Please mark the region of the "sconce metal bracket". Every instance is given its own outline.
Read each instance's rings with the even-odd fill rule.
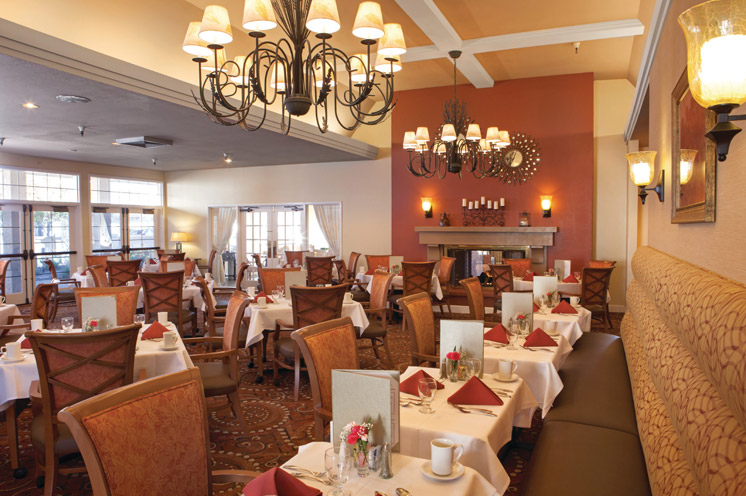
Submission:
[[[665,170],[661,170],[660,176],[658,181],[655,187],[650,188],[646,188],[643,186],[638,187],[640,190],[638,195],[640,198],[643,205],[645,204],[645,201],[648,195],[647,191],[654,191],[657,195],[660,202],[663,202],[665,197],[664,193],[665,187],[664,182],[665,174]]]
[[[717,114],[717,123],[705,136],[715,141],[718,161],[722,162],[726,160],[730,144],[732,140],[742,129],[735,125],[730,121],[746,120],[746,115],[737,115],[733,116],[729,113],[739,106],[734,104],[724,104],[722,105],[715,105],[708,108]]]

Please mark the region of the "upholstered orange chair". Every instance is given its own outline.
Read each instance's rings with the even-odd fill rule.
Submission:
[[[78,311],[78,321],[82,323],[81,307],[82,299],[88,297],[115,296],[116,300],[117,316],[117,326],[129,325],[134,323],[134,317],[136,313],[140,286],[119,286],[121,287],[89,288],[76,288],[74,292],[75,299]]]
[[[207,273],[212,273],[213,269],[213,266],[217,252],[216,250],[212,249],[210,252],[208,259],[208,262],[206,270]]]
[[[126,286],[127,282],[136,280],[138,276],[138,272],[140,268],[141,260],[123,260],[121,261],[108,261],[106,264],[109,275],[109,285],[113,287]]]
[[[148,493],[152,494],[213,495],[213,484],[249,483],[258,473],[233,470],[212,470],[207,409],[199,371],[196,367],[125,386],[105,393],[60,410],[58,418],[72,434],[87,467],[93,494],[119,496]]]
[[[469,307],[470,315],[470,320],[485,320],[485,311],[484,300],[481,282],[478,277],[472,277],[459,281],[459,282],[465,291]]]
[[[339,285],[337,286],[315,288],[294,286],[290,288],[293,313],[293,323],[277,320],[273,340],[274,346],[273,369],[274,384],[279,387],[279,368],[293,370],[295,374],[294,391],[294,400],[298,401],[299,393],[300,372],[305,369],[301,364],[300,351],[291,338],[281,338],[282,331],[295,330],[317,323],[340,318],[346,286]]]
[[[505,259],[504,257],[503,262],[509,265],[512,267],[513,275],[515,277],[524,277],[531,269],[531,259],[526,258],[522,259]]]
[[[443,309],[445,304],[447,307],[449,316],[452,315],[450,300],[450,283],[453,269],[456,259],[452,257],[441,257],[438,272],[438,280],[440,285],[443,298],[439,300],[434,299],[439,305],[441,314],[444,313]]]
[[[301,267],[286,267],[282,268],[263,268],[259,269],[259,277],[262,291],[269,295],[273,291],[285,285],[285,272],[290,271],[300,271]],[[287,293],[288,288],[285,289]]]
[[[244,262],[239,265],[236,276],[235,286],[234,288],[220,287],[214,288],[213,293],[216,299],[216,308],[224,310],[231,295],[234,291],[243,291],[243,283],[246,277],[246,273],[250,268],[249,262]]]
[[[100,265],[105,268],[108,260],[108,255],[86,255],[86,266]]]
[[[179,333],[184,337],[184,322],[191,322],[191,327],[193,334],[197,329],[197,318],[196,311],[183,308],[183,284],[184,275],[183,271],[157,273],[138,272],[144,294],[144,300],[145,316],[148,321],[159,312],[169,312],[169,321],[176,322]]]
[[[383,268],[382,270],[389,271],[390,267],[390,255],[365,255],[367,265],[367,269],[366,274],[372,275],[374,271]]]
[[[92,276],[94,283],[95,287],[108,287],[109,283],[106,271],[105,265],[92,265],[86,269],[88,273]]]
[[[351,278],[356,278],[357,274],[357,267],[361,254],[357,252],[351,252],[350,255],[349,261],[347,265],[347,269]]]
[[[306,257],[307,271],[307,285],[313,287],[332,283],[332,277],[333,257]]]
[[[35,454],[37,481],[44,477],[44,496],[52,496],[56,488],[56,479],[59,474],[86,472],[83,468],[58,469],[59,457],[78,452],[78,448],[67,426],[58,422],[57,411],[106,391],[132,383],[134,372],[134,357],[139,325],[132,325],[101,331],[62,334],[58,333],[30,332],[26,334],[33,350],[38,371],[42,410],[42,414],[33,419],[31,427],[31,439]]]
[[[337,273],[337,277],[333,281],[334,284],[345,284],[350,285],[350,282],[346,264],[343,260],[338,260],[336,259],[332,261]]]
[[[304,250],[300,251],[285,251],[286,258],[286,262],[285,267],[302,267],[303,263],[303,253],[307,253],[307,251]]]
[[[356,333],[351,320],[347,317],[318,323],[293,332],[291,336],[300,350],[308,369],[314,407],[314,436],[316,441],[324,441],[326,425],[332,420],[332,369],[360,369],[358,354],[349,351],[354,350],[356,339]]]
[[[614,266],[609,267],[583,268],[580,294],[568,293],[560,293],[561,297],[579,296],[581,305],[592,313],[592,319],[599,320],[602,324],[605,319],[609,329],[614,329],[610,318],[607,297],[610,283],[610,279]],[[599,318],[598,314],[602,314]]]
[[[252,254],[252,258],[257,268],[258,269],[264,268],[263,267],[263,266],[260,254]]]
[[[401,314],[401,308],[398,304],[398,300],[403,296],[409,296],[419,293],[425,293],[431,295],[432,278],[434,270],[435,262],[402,262],[402,274],[403,278],[402,295],[395,294],[391,296],[392,310],[397,313]],[[403,325],[406,327],[406,320]]]
[[[378,349],[383,346],[386,356],[386,362],[383,364],[390,369],[394,366],[390,351],[387,337],[388,325],[388,318],[390,310],[387,306],[391,285],[394,275],[384,271],[375,271],[371,284],[371,290],[370,301],[362,303],[365,311],[369,319],[369,324],[363,332],[357,336],[359,340],[370,340],[370,346],[360,346],[358,349],[362,350],[367,349],[372,349],[377,359],[383,363]]]
[[[513,292],[514,290],[512,267],[508,264],[491,264],[489,267],[493,285],[493,295],[494,299],[493,308],[496,312],[501,311],[502,305],[502,292]]]
[[[413,366],[419,366],[424,363],[428,366],[438,366],[440,361],[437,350],[434,318],[430,296],[425,293],[418,293],[412,296],[404,297],[399,300],[404,312],[404,316],[410,335],[410,353]]]
[[[55,318],[57,309],[57,299],[56,297],[58,289],[56,284],[48,283],[50,284],[40,284],[36,286],[32,299],[28,315],[20,315],[10,316],[8,320],[8,325],[4,326],[0,326],[0,329],[13,328],[22,328],[27,326],[26,322],[30,323],[30,320],[39,319],[43,319],[44,328],[48,328]],[[15,323],[22,322],[19,324]]]

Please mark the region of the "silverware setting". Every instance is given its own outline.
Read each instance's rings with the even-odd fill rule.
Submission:
[[[298,478],[312,480],[320,483],[326,485],[331,486],[333,485],[330,479],[322,472],[315,472],[301,467],[291,466],[283,466],[282,468],[287,471],[293,476]]]
[[[533,352],[540,351],[552,352],[553,354],[553,350],[544,348],[537,348],[527,347],[523,345],[521,345],[522,348]]]
[[[498,415],[489,410],[480,408],[473,407],[469,406],[468,408],[464,406],[451,403],[451,405],[460,411],[460,412],[469,414],[473,413],[475,414],[479,414],[492,417],[498,417]]]
[[[495,388],[491,388],[491,390],[500,396],[506,397],[508,398],[512,398],[512,392],[507,392],[503,390],[500,390]]]
[[[407,407],[411,405],[419,406],[423,405],[422,404],[421,400],[402,400],[404,401],[400,401],[400,406],[403,407]]]

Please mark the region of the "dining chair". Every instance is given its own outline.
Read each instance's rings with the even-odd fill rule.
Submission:
[[[366,274],[372,275],[374,271],[379,269],[389,271],[390,267],[390,255],[365,255],[367,267]]]
[[[285,251],[286,261],[285,267],[302,267],[303,263],[303,253],[307,253],[307,251],[302,250],[300,251]]]
[[[11,468],[14,479],[22,479],[28,474],[28,470],[20,465],[18,434],[18,419],[30,402],[26,397],[6,402],[0,412],[0,424],[5,424],[5,434],[7,441]]]
[[[285,285],[285,273],[289,271],[300,271],[302,267],[285,267],[281,268],[259,268],[259,277],[261,288],[267,295],[271,295],[272,291],[276,290],[280,287]],[[288,288],[285,289],[287,293]]]
[[[48,328],[55,318],[57,310],[57,297],[58,285],[51,283],[46,284],[38,284],[35,289],[30,306],[28,315],[16,315],[8,317],[8,323],[4,326],[0,326],[0,329],[30,329],[29,325],[31,320],[38,319],[42,319],[44,328]],[[22,322],[17,325],[16,322]]]
[[[314,410],[314,437],[316,441],[324,441],[326,427],[332,419],[332,369],[360,369],[358,354],[353,352],[356,342],[356,333],[350,317],[346,317],[311,325],[291,333],[291,337],[301,352],[304,361],[307,366],[311,387]]]
[[[399,299],[403,310],[410,336],[410,344],[411,362],[413,366],[427,365],[437,367],[440,360],[437,351],[435,325],[432,304],[429,294],[423,292]]]
[[[581,280],[581,290],[580,294],[561,292],[560,297],[579,296],[581,305],[591,312],[591,317],[603,323],[605,320],[609,329],[613,329],[613,325],[610,319],[609,308],[607,298],[610,282],[611,275],[615,267],[611,266],[609,267],[587,267],[583,268]]]
[[[213,470],[214,465],[211,459],[208,415],[199,368],[194,367],[129,385],[99,395],[63,409],[56,416],[72,434],[87,467],[93,495],[126,496],[136,494],[160,494],[213,495],[213,484],[238,483],[249,483],[259,473],[235,470]]]
[[[0,295],[6,298],[6,280],[7,272],[12,260],[8,259],[0,259]]]
[[[350,275],[354,279],[357,275],[357,267],[361,253],[357,252],[351,252],[350,255],[349,261],[347,265],[347,269]]]
[[[192,333],[197,332],[197,315],[195,310],[183,308],[183,286],[184,274],[182,270],[173,272],[138,272],[144,295],[144,302],[145,316],[148,321],[159,312],[168,312],[169,321],[177,323],[177,328],[181,336],[184,337],[184,322],[191,322]]]
[[[108,260],[108,255],[86,255],[86,266],[100,265],[105,268]]]
[[[435,264],[436,262],[433,261],[429,262],[402,262],[402,295],[393,294],[390,299],[392,311],[398,314],[402,313],[398,300],[402,297],[410,296],[419,293],[425,293],[430,297],[431,294],[432,280]],[[405,331],[406,322],[404,322],[402,331]]]
[[[444,304],[448,309],[448,315],[451,316],[452,312],[450,302],[450,288],[452,273],[456,259],[452,257],[447,257],[443,256],[440,260],[438,271],[438,279],[443,297],[439,300],[436,300],[433,294],[434,301],[437,301],[441,314],[443,314]]]
[[[332,284],[332,277],[333,257],[306,257],[307,271],[307,286],[314,287],[320,285]]]
[[[109,283],[106,271],[105,265],[92,265],[87,268],[87,272],[92,276],[95,287],[108,287]]]
[[[512,266],[508,264],[491,264],[489,267],[493,285],[493,298],[494,296],[493,308],[496,313],[502,310],[502,292],[514,292]]]
[[[391,355],[387,338],[388,324],[390,310],[388,307],[389,296],[394,274],[387,272],[378,270],[374,273],[371,285],[370,301],[362,303],[365,313],[369,320],[369,324],[362,333],[357,334],[358,340],[370,340],[370,345],[365,345],[358,347],[358,350],[372,349],[376,358],[383,363],[388,368],[392,368],[394,365]],[[378,351],[382,345],[386,354],[386,359],[385,364],[381,358]]]
[[[481,282],[478,277],[472,277],[458,281],[466,293],[469,310],[469,319],[485,321],[485,309],[483,293]]]
[[[246,273],[250,268],[249,262],[242,262],[239,266],[237,271],[235,285],[233,288],[219,287],[214,288],[213,293],[216,300],[216,308],[224,309],[227,306],[228,300],[234,291],[244,291],[243,287],[243,283],[246,277]]]
[[[590,260],[589,264],[589,268],[604,268],[615,267],[616,261]]]
[[[81,473],[86,471],[83,467],[59,468],[59,458],[79,451],[68,427],[60,423],[56,416],[59,410],[107,391],[132,383],[134,372],[134,356],[140,325],[129,325],[108,330],[76,333],[62,333],[30,332],[26,334],[34,354],[39,376],[39,391],[41,399],[41,415],[34,416],[31,426],[31,441],[34,449],[37,483],[39,488],[43,478],[44,496],[52,496],[56,488],[56,481],[59,474]]]
[[[57,302],[58,306],[67,304],[71,305],[75,303],[75,299],[73,291],[74,288],[80,287],[80,282],[73,278],[66,278],[60,279],[57,274],[56,267],[51,259],[46,259],[42,262],[48,267],[52,281],[57,281],[56,284],[58,285]]]
[[[504,258],[503,261],[506,264],[510,265],[512,269],[514,277],[522,277],[526,275],[526,273],[531,271],[531,259],[527,258],[519,259],[510,259]]]
[[[334,259],[333,261],[333,265],[336,270],[337,274],[336,279],[333,279],[333,284],[346,284],[349,288],[350,284],[349,277],[346,264],[344,260]]]
[[[299,394],[300,372],[305,369],[301,363],[300,351],[291,338],[281,336],[282,332],[297,330],[312,324],[340,318],[346,286],[339,285],[328,287],[289,287],[291,297],[293,316],[293,322],[286,322],[277,320],[273,337],[274,354],[273,359],[273,377],[275,386],[279,386],[279,368],[293,370],[295,374],[294,385],[294,401],[298,401]]]
[[[78,321],[82,324],[83,320],[82,315],[82,299],[91,297],[112,296],[116,297],[117,326],[129,325],[134,323],[134,319],[137,309],[140,286],[119,286],[117,287],[106,287],[102,288],[98,287],[90,288],[75,288],[74,295],[78,313]]]
[[[121,261],[107,261],[106,265],[108,270],[109,278],[109,285],[115,287],[126,286],[127,282],[136,280],[138,276],[138,272],[140,268],[141,260],[123,260]]]
[[[167,255],[167,261],[172,262],[178,262],[185,261],[185,256],[186,256],[185,252],[178,252],[180,253],[175,253]]]
[[[212,249],[209,254],[207,267],[206,272],[211,273],[212,275],[213,270],[213,266],[217,252],[215,249]]]
[[[252,258],[257,268],[258,269],[264,268],[263,267],[262,261],[261,259],[261,255],[259,254],[254,253],[253,255],[252,253]]]
[[[210,404],[207,410],[214,411],[230,408],[247,436],[251,433],[242,411],[238,392],[241,379],[238,369],[239,336],[245,310],[251,300],[246,293],[235,291],[229,301],[222,324],[223,329],[222,336],[213,335],[196,338],[187,338],[183,340],[186,345],[210,343],[210,350],[214,346],[220,347],[221,351],[211,351],[195,354],[190,354],[190,357],[200,371],[205,397],[226,396],[226,402],[218,404]]]

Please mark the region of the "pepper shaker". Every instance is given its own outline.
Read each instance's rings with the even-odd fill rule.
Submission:
[[[385,443],[382,449],[380,459],[380,474],[379,474],[382,479],[389,479],[394,476],[392,468],[392,458],[391,449],[388,443]]]

